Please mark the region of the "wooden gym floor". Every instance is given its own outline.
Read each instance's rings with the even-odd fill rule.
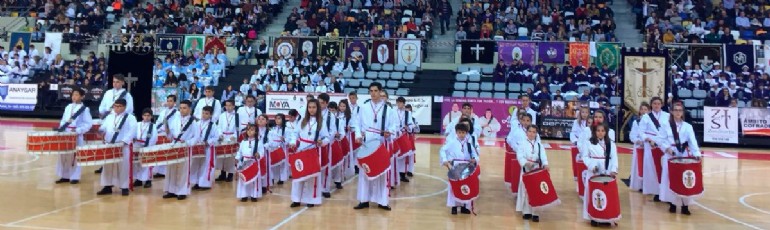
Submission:
[[[235,199],[234,183],[217,183],[211,191],[195,192],[185,201],[161,200],[163,180],[156,179],[151,189],[138,188],[128,198],[119,195],[95,196],[99,188],[98,175],[93,173],[94,167],[83,167],[83,177],[79,185],[61,184],[55,186],[55,156],[33,156],[25,153],[26,132],[49,129],[55,125],[50,121],[0,119],[0,198],[0,229],[362,229],[366,228],[385,229],[592,229],[581,217],[581,204],[575,191],[575,183],[572,179],[569,153],[560,142],[548,141],[548,155],[551,166],[551,175],[562,204],[542,213],[540,224],[523,221],[519,213],[515,212],[515,199],[503,186],[502,167],[503,151],[499,141],[487,140],[481,150],[482,184],[481,196],[477,203],[478,216],[466,215],[451,216],[446,206],[446,168],[439,167],[438,152],[443,139],[435,136],[419,136],[416,171],[411,183],[406,183],[391,192],[392,212],[373,209],[354,211],[357,178],[349,178],[343,190],[335,191],[331,199],[325,199],[323,205],[312,208],[289,208],[290,183],[272,188],[273,192],[257,202],[242,203]],[[668,214],[666,204],[652,202],[650,197],[628,189],[623,183],[619,184],[623,217],[617,229],[770,229],[770,186],[766,177],[770,171],[770,153],[747,150],[707,149],[704,170],[706,193],[691,209],[693,216]],[[620,159],[621,177],[628,177],[631,157],[626,145],[622,145]]]

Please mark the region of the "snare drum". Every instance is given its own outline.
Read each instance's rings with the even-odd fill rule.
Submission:
[[[84,138],[84,140],[88,142],[91,141],[101,141],[103,140],[103,136],[100,132],[99,134],[99,129],[102,123],[102,120],[96,119],[97,120],[92,120],[92,125],[90,130],[83,134]]]
[[[356,154],[357,154],[357,159],[360,167],[367,176],[369,180],[373,180],[385,173],[387,169],[391,168],[391,159],[390,161],[391,154],[387,148],[386,150],[385,144],[378,140],[375,140],[364,143],[358,150]]]
[[[144,148],[138,149],[140,162],[143,167],[152,166],[158,166],[169,165],[185,161],[190,147],[183,143],[168,143],[166,144],[162,144],[151,146]]]
[[[32,132],[27,134],[27,152],[31,154],[47,155],[58,154],[70,154],[75,152],[77,143],[77,134],[69,132],[43,131],[45,132]]]
[[[235,156],[239,148],[239,143],[235,142],[231,142],[225,141],[226,142],[221,142],[215,145],[214,147],[214,151],[217,158],[226,158]]]
[[[118,143],[116,144],[100,144],[92,145],[78,146],[76,152],[76,161],[78,166],[86,166],[101,165],[120,162],[123,156],[122,147],[123,149],[123,143]]]
[[[191,148],[191,157],[194,158],[205,158],[206,154],[206,148],[205,144],[201,143],[200,143],[193,145]]]
[[[480,190],[479,189],[479,182],[480,168],[477,164],[463,163],[459,163],[450,170],[448,172],[448,177],[452,193],[457,200],[464,201],[472,201],[478,198]]]
[[[171,139],[166,136],[163,136],[159,135],[157,139],[156,145],[161,144],[163,144],[172,143]]]
[[[702,166],[701,160],[693,158],[683,157],[673,158],[668,160],[668,177],[670,185],[670,190],[679,197],[688,198],[694,198],[702,195],[704,191],[703,185]]]
[[[248,184],[254,182],[258,177],[260,169],[259,168],[259,164],[255,161],[256,160],[250,159],[239,164],[238,169],[237,168],[239,178],[245,183],[243,184]]]
[[[587,199],[587,212],[592,220],[600,222],[617,222],[621,217],[621,211],[617,183],[615,178],[608,176],[601,175],[590,178],[588,183],[589,189],[585,199]]]

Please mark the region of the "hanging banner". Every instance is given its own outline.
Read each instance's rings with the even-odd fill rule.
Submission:
[[[299,38],[299,43],[298,45],[300,50],[299,51],[298,57],[304,57],[304,54],[307,53],[308,57],[314,58],[317,57],[318,53],[318,38],[314,37],[303,37]]]
[[[565,43],[559,42],[542,42],[537,44],[538,50],[538,59],[544,63],[550,63],[561,64],[565,63]]]
[[[738,107],[704,107],[704,120],[703,124],[704,132],[703,141],[713,143],[727,143],[738,144]]]
[[[624,54],[624,91],[623,98],[626,106],[633,108],[639,108],[642,102],[648,102],[654,97],[666,98],[665,92],[666,72],[666,57],[662,56],[648,56]]]
[[[541,108],[540,114],[542,118],[537,120],[538,123],[540,136],[544,138],[569,138],[573,122],[576,118],[576,114],[581,106],[579,101],[540,101],[539,107]],[[585,106],[588,107],[589,102],[584,102]]]
[[[498,61],[503,61],[506,65],[510,65],[514,60],[520,60],[524,63],[529,64],[529,66],[535,66],[536,54],[536,49],[539,43],[529,42],[505,41],[498,41]]]
[[[419,68],[421,65],[421,61],[422,56],[421,49],[421,40],[411,39],[399,39],[398,42],[398,64],[409,66],[414,66]]]
[[[197,35],[186,35],[185,38],[183,45],[184,49],[184,54],[186,55],[191,51],[193,52],[191,53],[196,53],[203,52],[204,50],[205,40],[205,36]]]
[[[37,91],[38,89],[36,84],[0,84],[0,110],[13,111],[33,111],[37,103]]]
[[[516,106],[522,105],[518,99],[504,99],[482,98],[466,98],[444,97],[443,99],[441,111],[441,116],[445,118],[457,119],[460,116],[455,117],[450,114],[457,114],[462,106],[463,103],[471,103],[473,106],[473,116],[477,118],[477,122],[486,122],[486,124],[479,124],[483,127],[484,125],[491,126],[496,123],[500,124],[498,130],[497,127],[490,127],[490,129],[495,128],[497,132],[487,132],[481,134],[487,137],[501,137],[506,136],[510,129],[510,124],[508,123]],[[442,127],[442,133],[445,133],[445,130],[452,127],[447,127],[446,123]]]
[[[461,63],[475,63],[492,64],[494,61],[494,55],[495,41],[469,40],[462,40],[461,43]]]
[[[616,43],[596,43],[597,56],[595,62],[599,68],[603,68],[604,65],[607,65],[609,70],[616,70],[620,62],[620,44]]]
[[[357,39],[349,39],[346,41],[345,60],[346,62],[350,58],[355,58],[363,63],[368,63],[368,53],[367,40]]]
[[[722,45],[690,45],[691,55],[691,59],[693,63],[693,69],[698,68],[694,65],[699,64],[701,68],[704,72],[709,72],[713,69],[715,64],[721,61],[722,56]]]
[[[743,134],[744,136],[763,137],[770,137],[770,110],[763,108],[743,108],[740,112],[740,118]]]
[[[157,34],[157,39],[157,46],[156,44],[157,49],[156,53],[164,55],[172,52],[173,51],[177,51],[182,49],[184,42],[184,37],[180,35]]]
[[[590,62],[590,43],[572,42],[569,45],[569,59],[570,65],[574,67],[579,66],[589,66]]]
[[[395,45],[394,41],[389,39],[387,40],[383,40],[377,39],[379,40],[373,40],[373,44],[372,46],[373,52],[371,52],[371,63],[388,64],[395,64]]]
[[[753,45],[726,45],[725,50],[725,66],[731,66],[731,72],[738,73],[742,72],[744,66],[747,67],[749,72],[753,71],[755,64],[755,49]]]
[[[321,56],[329,57],[335,60],[343,61],[342,57],[343,49],[342,40],[338,38],[329,38],[321,37],[318,42],[319,52]]]
[[[7,50],[10,51],[14,50],[17,46],[19,47],[27,53],[29,53],[29,48],[31,40],[31,33],[25,32],[12,32],[10,38],[9,47],[7,47]],[[13,57],[8,57],[11,58]]]
[[[227,50],[225,45],[226,41],[224,37],[212,36],[207,36],[206,39],[205,48],[204,48],[206,53],[210,53],[216,55],[221,51],[226,54]]]
[[[47,32],[45,35],[45,42],[44,40],[45,47],[47,47],[51,48],[52,52],[52,54],[60,54],[61,52],[62,37],[62,33]]]

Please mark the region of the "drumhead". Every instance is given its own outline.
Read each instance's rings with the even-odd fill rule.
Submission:
[[[375,152],[380,146],[383,143],[379,140],[371,140],[373,141],[368,141],[362,144],[360,148],[357,151],[357,156],[361,158],[364,157],[368,156]]]
[[[700,161],[695,159],[689,158],[676,158],[669,160],[674,163],[699,163]]]
[[[49,131],[38,131],[34,132],[30,132],[29,131],[28,136],[72,136],[77,135],[76,133],[72,132],[67,132]]]
[[[610,182],[614,180],[615,180],[615,178],[608,176],[597,176],[592,178],[591,177],[590,181],[595,182]]]
[[[448,171],[448,179],[453,180],[462,180],[468,177],[475,171],[476,165],[477,164],[467,163],[460,163],[458,164],[457,164]]]

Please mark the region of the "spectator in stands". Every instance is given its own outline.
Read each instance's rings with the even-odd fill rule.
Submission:
[[[716,98],[716,106],[721,107],[726,107],[730,105],[730,103],[733,99],[729,92],[728,88],[722,88],[721,92],[720,92]]]

